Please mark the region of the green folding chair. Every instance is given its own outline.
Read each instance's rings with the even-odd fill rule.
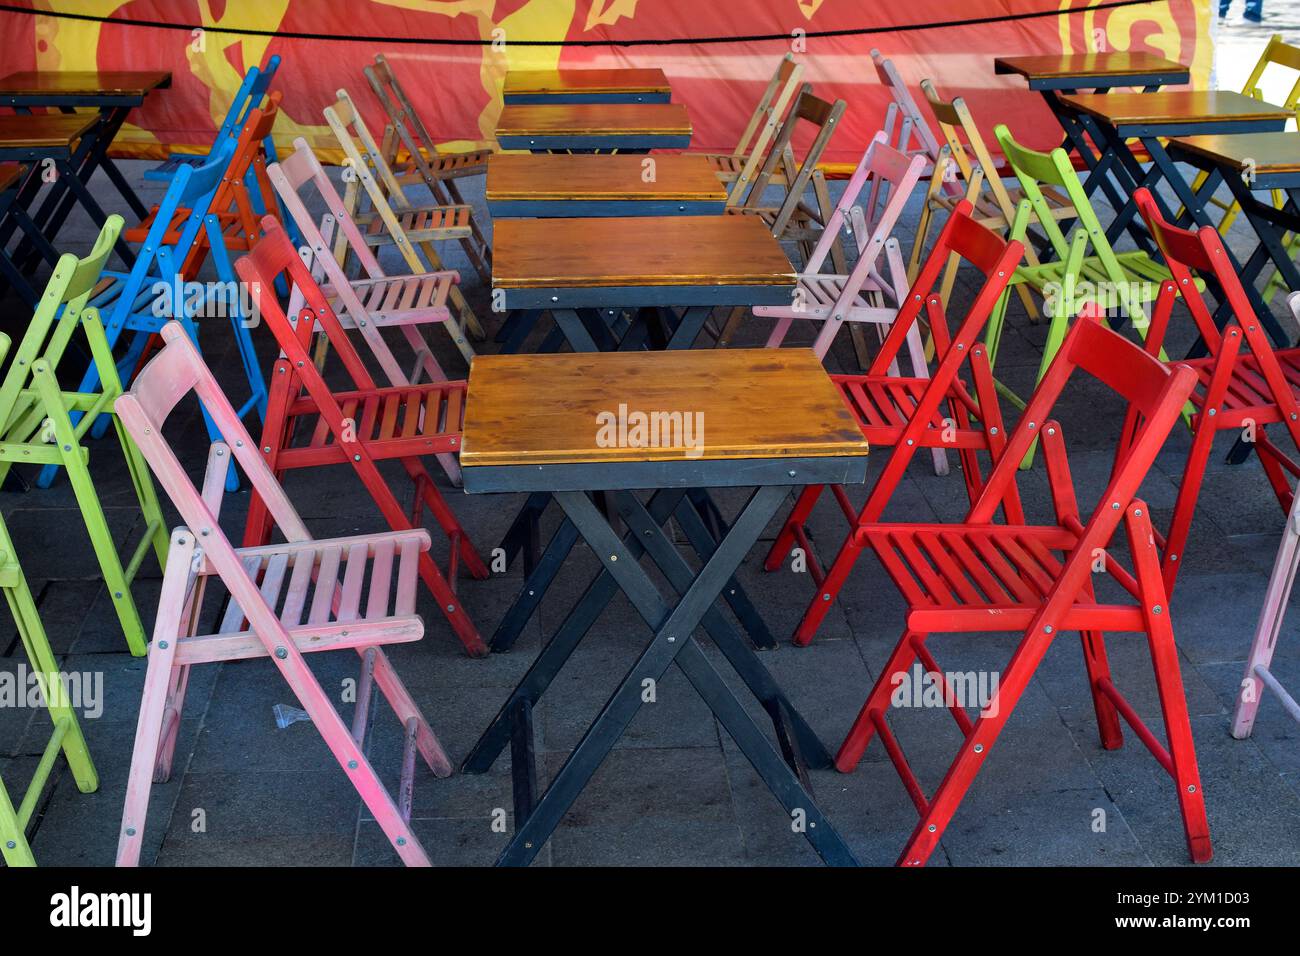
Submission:
[[[86,259],[67,253],[60,258],[0,387],[0,482],[15,463],[63,466],[67,471],[106,584],[132,655],[143,656],[146,652],[144,626],[129,588],[151,546],[161,566],[165,564],[168,540],[160,505],[147,467],[138,450],[117,419],[112,404],[123,391],[116,365],[96,308],[86,306],[100,279],[102,270],[123,225],[121,216],[110,216]],[[82,441],[100,414],[111,417],[147,527],[124,567],[89,470],[90,450]],[[61,391],[56,370],[77,328],[83,329],[89,353],[99,372],[99,391]]]
[[[1050,246],[1039,265],[1021,265],[1012,283],[1029,285],[1042,294],[1050,325],[1036,382],[1040,381],[1062,343],[1072,318],[1088,300],[1104,307],[1106,312],[1127,318],[1144,338],[1149,321],[1145,307],[1156,300],[1162,282],[1171,278],[1168,270],[1142,250],[1118,252],[1113,249],[1065,149],[1058,148],[1046,154],[1018,145],[1005,125],[999,124],[993,131],[1024,193],[1011,226],[1011,237],[1025,243],[1031,223],[1041,229]],[[1067,239],[1059,221],[1052,216],[1042,191],[1045,185],[1065,191],[1077,214],[1072,235]],[[990,363],[995,361],[1008,299],[1005,293],[986,332]],[[1024,402],[1004,386],[999,387],[1004,395],[1023,410]]]
[[[42,681],[44,704],[53,723],[53,731],[18,807],[14,806],[2,777],[0,781],[0,854],[8,866],[35,866],[35,859],[26,836],[27,827],[62,750],[79,789],[87,794],[98,789],[98,776],[76,717],[60,679],[58,667],[5,523],[0,516],[0,586],[21,640],[32,675]],[[8,352],[10,339],[0,333],[0,362]],[[110,250],[117,235],[115,231],[105,247]]]

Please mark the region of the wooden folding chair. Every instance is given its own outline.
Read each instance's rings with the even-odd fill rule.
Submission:
[[[1085,301],[1093,301],[1118,318],[1117,326],[1129,321],[1145,337],[1149,321],[1144,308],[1156,299],[1162,283],[1170,277],[1169,270],[1141,249],[1116,253],[1105,236],[1105,232],[1065,149],[1055,148],[1050,154],[1034,151],[1017,143],[1003,123],[993,131],[1020,186],[1021,198],[1011,229],[1011,236],[1028,246],[1031,220],[1045,234],[1049,245],[1039,265],[1021,265],[1012,284],[1027,284],[1048,300],[1049,325],[1036,382],[1041,381],[1069,327],[1070,318],[1077,314]],[[1076,227],[1068,240],[1054,214],[1049,195],[1063,195],[1077,215]],[[1004,298],[990,323],[986,336],[991,364],[995,364],[1009,296]],[[1008,389],[1000,386],[1001,393],[1022,409],[1025,402]],[[1032,448],[1024,466],[1032,461]]]
[[[344,90],[339,90],[337,102],[324,110],[324,116],[345,154],[345,167],[356,175],[346,178],[344,203],[354,220],[362,227],[367,245],[375,246],[395,245],[412,273],[424,273],[426,261],[431,271],[443,271],[443,264],[433,242],[454,239],[469,241],[473,239],[472,208],[466,204],[417,206],[409,202],[398,179]],[[484,338],[483,326],[457,286],[451,293],[451,301],[461,317],[461,323],[476,339]],[[337,260],[346,267],[346,248],[340,239],[333,250]],[[359,207],[362,190],[369,202],[368,211]],[[417,247],[424,253],[424,263],[416,251]],[[483,276],[480,264],[475,263],[476,270]]]
[[[163,163],[144,172],[142,177],[148,182],[169,183],[181,166],[186,165],[197,167],[207,161],[227,139],[237,139],[252,109],[262,108],[264,98],[281,62],[279,55],[269,57],[265,70],[256,66],[250,67],[233,96],[230,104],[208,152],[203,154],[171,153]],[[276,161],[273,144],[268,140],[264,146],[271,161]]]
[[[375,140],[345,89],[338,89],[336,102],[324,110],[324,116],[345,154],[345,164],[351,166],[364,190],[353,188],[347,198],[358,205],[351,206],[356,222],[367,227],[377,245],[396,240],[390,223],[372,224],[372,220],[384,218],[379,211],[390,206],[411,243],[419,245],[434,271],[443,267],[431,243],[444,240],[457,240],[482,281],[490,281],[491,250],[473,217],[471,207],[461,199],[450,202],[450,191],[456,189],[450,180],[439,180],[421,154],[417,164],[429,170],[429,180],[420,172],[421,180],[435,184],[430,187],[434,205],[417,205],[410,201],[380,144]],[[368,212],[360,206],[363,193],[374,208]]]
[[[423,529],[314,540],[179,323],[170,323],[163,329],[164,344],[117,403],[118,412],[186,524],[174,531],[149,656],[119,838],[117,866],[135,866],[139,862],[151,784],[169,779],[190,669],[195,664],[266,657],[272,661],[400,857],[407,865],[428,865],[429,859],[409,823],[415,756],[417,751],[437,777],[453,772],[447,756],[381,648],[384,644],[413,642],[423,637],[424,623],[415,610],[418,559],[431,545]],[[286,542],[257,548],[234,548],[219,525],[223,481],[232,453],[272,515]],[[212,444],[202,490],[197,489],[163,435],[164,424],[180,399],[194,391],[218,424],[223,440]],[[398,800],[393,800],[363,750],[373,689],[377,685],[405,730]],[[353,648],[363,660],[353,721],[350,730],[306,662],[305,653]],[[220,588],[229,593],[225,612],[213,632],[200,634],[205,599]]]
[[[965,197],[974,205],[976,220],[990,229],[1003,232],[1011,227],[1017,206],[1023,195],[1017,187],[1008,188],[1003,182],[1003,172],[989,151],[963,98],[958,97],[947,103],[940,98],[931,81],[927,79],[921,82],[921,88],[940,127],[948,152],[932,177],[920,218],[909,261],[909,275],[915,274],[935,213],[951,209],[961,199],[943,187],[945,182],[957,181],[965,186]],[[1077,215],[1067,198],[1050,188],[1043,193],[1052,218],[1073,219]],[[1018,286],[1017,292],[1029,316],[1035,321],[1038,316],[1037,308],[1027,289]],[[945,303],[949,297],[956,273],[951,268],[945,276],[942,293]],[[1031,244],[1025,247],[1025,259],[1031,267],[1040,263]]]
[[[805,267],[798,277],[794,300],[790,306],[754,306],[753,315],[778,319],[766,346],[780,347],[793,321],[803,319],[822,323],[812,348],[819,358],[824,358],[840,328],[847,322],[874,323],[883,336],[907,298],[908,282],[898,240],[893,237],[894,229],[914,190],[926,163],[922,156],[907,157],[887,144],[885,132],[878,133],[861,158]],[[859,257],[849,274],[822,273],[833,239],[848,228],[856,235]],[[908,346],[913,370],[918,374],[928,374],[920,332],[914,327],[909,335]]]
[[[402,185],[428,181],[424,171],[414,157],[418,156],[434,179],[446,187],[449,202],[464,203],[451,180],[486,174],[488,157],[492,154],[491,148],[454,152],[441,152],[404,91],[384,54],[376,54],[373,65],[363,67],[363,72],[390,121],[384,137],[392,144],[383,152],[390,165],[396,158],[396,147],[398,143],[407,150],[407,166],[394,172]]]
[[[416,355],[416,364],[408,373],[397,367],[386,368],[390,385],[405,385],[418,380],[422,374],[437,382],[446,378],[419,326],[431,323],[442,325],[468,363],[475,354],[464,329],[453,319],[447,304],[450,292],[460,280],[454,270],[388,277],[305,139],[298,138],[292,155],[268,168],[268,175],[290,216],[294,219],[327,283],[321,287],[352,328],[376,337],[383,327],[399,328]],[[363,278],[349,279],[330,248],[329,241],[315,222],[301,194],[314,186],[315,198],[327,208],[327,229],[336,230],[364,271]]]
[[[1283,619],[1300,565],[1300,496],[1293,496],[1293,502],[1284,524],[1282,538],[1280,542],[1234,709],[1231,730],[1233,738],[1244,739],[1251,735],[1264,690],[1272,691],[1288,714],[1300,723],[1300,704],[1271,671],[1271,663],[1282,628]],[[1300,320],[1300,291],[1289,296],[1289,305],[1293,314]]]
[[[906,628],[836,756],[836,768],[851,772],[877,733],[921,817],[897,861],[906,867],[925,864],[1058,632],[1079,630],[1102,747],[1111,751],[1122,746],[1121,715],[1174,781],[1190,855],[1196,863],[1210,860],[1212,849],[1165,586],[1160,573],[1149,508],[1136,494],[1196,383],[1193,371],[1161,364],[1087,314],[1075,323],[1031,401],[977,501],[960,524],[864,522],[853,534],[862,547],[872,548],[907,604]],[[1068,382],[1081,371],[1123,398],[1142,423],[1119,453],[1107,488],[1086,521],[1079,509],[1060,425],[1049,417]],[[918,661],[937,682],[964,740],[937,789],[927,796],[885,719],[901,674],[905,676]],[[989,700],[965,701],[944,675],[926,643],[933,634],[978,634],[991,631],[1023,633]],[[1167,742],[1164,746],[1115,686],[1105,651],[1104,630],[1143,634],[1150,649]],[[996,511],[1018,495],[1015,484],[1020,460],[1041,434],[1055,518],[1032,526],[1017,516],[996,524]],[[1134,601],[1102,603],[1093,579],[1099,568]],[[1112,543],[1123,522],[1132,568],[1121,565]],[[980,709],[974,720],[967,711],[972,705]]]
[[[821,187],[816,186],[817,166],[846,108],[845,100],[829,102],[812,95],[810,84],[804,84],[796,101],[781,126],[751,188],[740,202],[728,205],[728,214],[757,215],[767,224],[777,239],[799,243],[806,259],[834,208],[821,178]],[[784,168],[788,180],[787,193],[779,206],[765,204],[764,195],[779,167]],[[801,161],[796,163],[791,142],[801,123],[807,123],[816,131]],[[810,184],[814,185],[816,207],[806,202],[806,193]],[[845,272],[842,248],[836,259],[836,268]]]
[[[825,486],[812,484],[804,489],[765,559],[765,570],[776,571],[796,544],[802,549],[817,589],[793,637],[795,644],[808,645],[846,581],[864,546],[853,531],[880,518],[918,449],[932,448],[937,467],[947,449],[957,449],[969,498],[973,503],[984,488],[978,454],[986,451],[995,461],[1007,441],[985,348],[978,339],[1021,258],[1021,243],[1008,241],[974,221],[970,204],[962,201],[949,218],[867,374],[831,376],[872,449],[894,449],[861,510],[855,509],[843,489],[835,485],[831,490],[851,529],[830,567],[823,572],[806,531],[806,523]],[[955,333],[951,335],[937,286],[950,255],[970,263],[983,277],[982,285]],[[937,367],[930,376],[890,374],[904,342],[913,337],[924,310],[935,342]],[[969,360],[974,393],[957,376]],[[1018,501],[1008,501],[1009,520],[1021,520]]]
[[[488,651],[454,590],[461,563],[477,580],[488,577],[488,570],[420,459],[428,455],[452,456],[459,451],[466,384],[463,380],[381,387],[377,385],[328,299],[282,229],[268,218],[263,244],[236,264],[239,274],[251,288],[263,318],[280,345],[282,356],[275,365],[261,449],[268,465],[277,479],[291,469],[350,463],[392,530],[406,531],[419,527],[426,507],[448,539],[448,569],[445,576],[426,551],[419,559],[419,573],[470,655],[483,657]],[[317,332],[324,333],[351,386],[332,391],[309,354]],[[255,487],[251,495],[244,545],[253,546],[269,541],[273,515]],[[414,503],[409,511],[403,508],[379,470],[379,461],[398,460],[414,485]],[[370,325],[358,331],[390,378],[401,371],[378,330]],[[302,306],[291,320],[274,293],[276,281],[282,278],[302,295]]]
[[[1202,358],[1176,360],[1196,372],[1196,388],[1191,397],[1193,438],[1167,535],[1162,540],[1161,565],[1167,590],[1173,592],[1214,439],[1222,431],[1235,433],[1248,449],[1254,448],[1284,514],[1293,504],[1292,478],[1300,477],[1300,461],[1287,456],[1266,430],[1267,425],[1281,425],[1294,449],[1300,452],[1300,347],[1275,349],[1253,310],[1217,231],[1206,225],[1193,232],[1181,229],[1164,220],[1150,192],[1143,187],[1134,192],[1138,207],[1172,275],[1161,285],[1144,348],[1153,356],[1160,354],[1175,302],[1181,298],[1209,354]],[[1227,305],[1228,321],[1220,328],[1197,285],[1194,269]],[[1130,434],[1138,426],[1131,412],[1126,428]]]
[[[874,47],[870,53],[879,80],[889,91],[892,100],[887,107],[883,130],[889,145],[908,156],[922,155],[927,163],[924,175],[933,176],[937,169],[942,175],[943,169],[942,159],[948,154],[941,144],[894,63]],[[954,177],[944,179],[941,185],[950,196],[960,198],[963,191]]]
[[[758,102],[733,151],[725,154],[705,154],[722,182],[729,185],[727,205],[734,205],[740,202],[746,195],[768,153],[768,146],[780,125],[790,103],[799,87],[804,65],[795,61],[792,52],[783,56]],[[769,185],[788,185],[784,168],[773,171]]]
[[[104,579],[132,655],[143,656],[146,649],[143,623],[131,593],[131,584],[152,546],[162,567],[166,560],[167,538],[160,506],[145,463],[112,411],[112,403],[123,391],[97,310],[87,305],[124,223],[120,215],[109,218],[86,259],[67,253],[60,259],[0,385],[0,482],[16,462],[65,467]],[[100,414],[112,419],[145,524],[142,536],[124,567],[110,530],[89,468],[90,450],[85,443],[86,432]],[[66,350],[79,328],[83,331],[88,352],[100,370],[100,389],[85,392],[63,390],[57,374]],[[72,413],[82,416],[74,425]]]

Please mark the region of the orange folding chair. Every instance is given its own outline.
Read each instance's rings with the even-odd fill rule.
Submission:
[[[1063,631],[1079,631],[1103,749],[1122,746],[1121,716],[1174,780],[1190,854],[1195,863],[1208,861],[1213,854],[1168,603],[1148,507],[1136,494],[1195,386],[1196,374],[1186,367],[1168,367],[1104,326],[1096,310],[1080,316],[1039,386],[977,501],[960,524],[864,522],[854,533],[861,547],[873,550],[907,604],[906,628],[836,756],[836,768],[850,773],[877,734],[921,817],[897,862],[906,866],[922,866],[932,853],[1056,635]],[[1086,521],[1078,506],[1060,424],[1048,417],[1068,382],[1081,371],[1125,399],[1141,424],[1119,448],[1110,482]],[[886,720],[895,690],[917,661],[934,683],[963,737],[959,751],[935,792],[927,797]],[[994,631],[1024,634],[988,700],[971,701],[948,681],[926,644],[939,633],[979,634]],[[1103,631],[1144,634],[1150,649],[1168,745],[1163,745],[1113,683],[1104,643]],[[995,524],[996,511],[1018,495],[1015,484],[1023,454],[1041,437],[1055,518],[1045,524],[1028,524],[1021,518]],[[1133,601],[1102,603],[1094,579],[1102,574]],[[1121,521],[1126,531],[1131,568],[1125,567],[1111,549]],[[973,720],[967,711],[972,705],[981,709]]]

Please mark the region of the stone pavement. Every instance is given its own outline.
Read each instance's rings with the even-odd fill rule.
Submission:
[[[199,666],[191,678],[172,780],[153,789],[143,862],[161,865],[396,865],[397,859],[307,721],[278,730],[272,708],[296,703],[269,661]],[[1228,719],[1283,520],[1256,462],[1229,468],[1216,452],[1172,610],[1218,864],[1300,864],[1300,733],[1273,699],[1264,702],[1252,740],[1229,737]],[[1188,860],[1171,782],[1130,731],[1122,751],[1101,751],[1078,643],[1070,634],[1055,643],[934,856],[930,865],[1180,865]],[[538,858],[538,865],[627,864],[812,864],[816,857],[681,675],[671,670]],[[103,783],[98,793],[80,794],[66,770],[58,771],[38,811],[32,845],[42,865],[112,864],[145,663],[127,655],[66,480],[51,489],[0,493],[0,502],[64,669],[104,675],[103,714],[83,722]],[[797,650],[786,641],[813,588],[807,574],[761,572],[762,544],[746,559],[742,579],[782,645],[762,658],[829,747],[837,745],[902,627],[900,599],[872,557],[863,558],[812,647]],[[597,568],[594,559],[579,547],[512,653],[470,661],[421,588],[426,639],[394,648],[391,656],[455,762],[462,758]],[[647,632],[621,596],[608,609],[537,710],[539,774],[555,771],[643,645]],[[490,864],[507,839],[492,827],[494,810],[512,807],[507,751],[491,774],[438,780],[417,769],[413,826],[438,864]],[[878,744],[854,773],[813,772],[818,801],[864,863],[891,864],[916,821],[912,806]],[[1085,508],[1095,499],[1107,476],[1119,409],[1085,385],[1070,392],[1061,418]],[[323,536],[384,527],[348,468],[291,476],[286,485],[314,533]],[[893,727],[926,789],[936,786],[959,739],[948,715],[920,709],[898,713]],[[889,513],[910,518],[957,520],[965,502],[960,475],[939,478],[919,455]],[[20,793],[46,739],[45,714],[0,708],[0,774]],[[1144,717],[1158,726],[1159,712],[1144,642],[1119,633],[1108,644],[1117,681]],[[112,525],[128,543],[141,533],[120,455],[101,441],[91,456]],[[1045,330],[1028,322],[1016,303],[999,358],[999,372],[1016,390],[1029,390]],[[946,670],[1000,670],[1016,637],[971,635],[934,641],[935,656]],[[452,504],[483,551],[497,543],[518,503],[451,491]],[[460,594],[483,633],[490,634],[521,581],[518,568],[484,582],[464,581]],[[1142,491],[1158,520],[1168,521],[1188,439],[1178,431]],[[372,761],[393,783],[398,771],[400,728],[381,703],[367,745]],[[234,387],[242,380],[225,319],[207,323],[201,341],[220,379]],[[1274,668],[1283,683],[1300,687],[1300,615],[1291,615]],[[193,407],[172,436],[196,475],[202,467],[207,436]],[[329,653],[310,659],[327,690],[356,675],[355,656]],[[844,531],[838,513],[822,507],[811,525],[823,552],[836,548]],[[461,268],[471,302],[486,316],[489,299],[458,251],[447,246],[448,265]],[[149,624],[157,597],[159,573],[147,565],[134,590]],[[15,671],[23,654],[7,617],[0,626],[0,667]],[[233,537],[241,532],[248,493],[231,495],[222,523]],[[95,231],[82,219],[60,236],[63,249],[86,250]],[[1045,506],[1046,486],[1040,465],[1022,477],[1027,500]],[[0,327],[14,335],[26,318],[13,296],[2,302]],[[264,368],[275,358],[269,333],[255,333]],[[844,339],[830,359],[833,368],[855,367]],[[450,375],[464,374],[459,355],[438,355]],[[760,345],[767,330],[754,323],[742,344]],[[910,237],[918,211],[913,205],[902,232]],[[972,290],[960,284],[954,302],[968,302]],[[123,164],[137,180],[144,163]]]

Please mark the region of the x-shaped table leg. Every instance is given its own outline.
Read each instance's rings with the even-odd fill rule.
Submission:
[[[528,865],[636,715],[642,703],[643,681],[660,679],[670,665],[676,663],[783,806],[802,823],[806,837],[826,863],[848,866],[857,863],[845,843],[821,814],[803,781],[756,725],[695,642],[693,631],[713,609],[714,601],[789,492],[781,486],[758,488],[708,562],[682,591],[676,605],[670,605],[585,492],[556,492],[555,498],[655,635],[525,819],[518,820],[515,835],[498,859],[498,865]],[[661,552],[662,557],[676,550],[647,512],[651,528],[642,528],[645,547]],[[742,642],[735,642],[727,656],[739,654],[751,678],[766,672]],[[627,504],[628,493],[619,493],[623,514],[643,524],[639,506]],[[665,559],[674,580],[684,585],[691,572]],[[786,704],[777,703],[778,714],[794,713]],[[529,684],[532,669],[519,687]],[[465,771],[479,770],[467,761]]]
[[[566,516],[531,571],[526,572],[525,583],[495,631],[489,647],[496,652],[504,652],[511,648],[539,605],[577,540],[578,531]],[[711,498],[704,491],[676,489],[657,491],[651,500],[650,513],[659,527],[673,516],[702,561],[712,555],[727,529]],[[722,594],[755,646],[767,649],[776,648],[775,639],[739,583],[733,577]],[[590,626],[614,594],[613,580],[605,572],[592,588],[604,598],[584,596],[578,608],[585,608],[589,600],[593,602],[593,610],[583,630]],[[531,495],[522,515],[530,508],[544,508],[550,496],[545,492]],[[630,533],[624,539],[639,558],[644,549],[642,541]]]

